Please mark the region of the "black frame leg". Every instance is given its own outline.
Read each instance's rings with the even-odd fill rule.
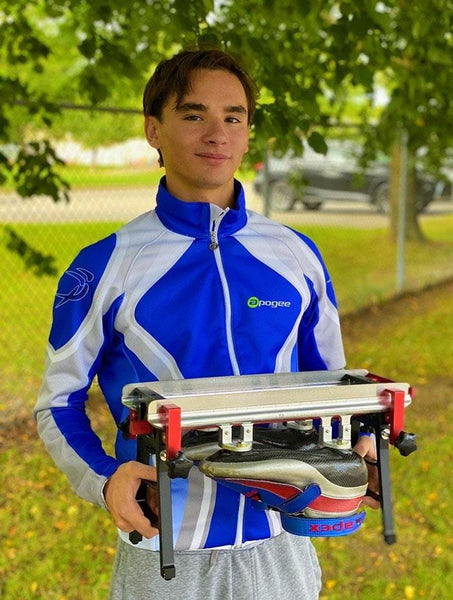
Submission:
[[[173,542],[172,507],[171,496],[171,482],[168,465],[166,458],[162,430],[156,433],[156,461],[158,488],[159,526],[160,562],[161,575],[165,580],[169,580],[175,577],[175,572]]]
[[[142,482],[137,493],[137,501],[144,513],[154,526],[158,526],[159,530],[160,560],[161,575],[164,579],[169,580],[175,577],[173,542],[172,508],[171,495],[171,482],[169,474],[169,469],[166,458],[162,431],[156,430],[151,434],[140,435],[137,439],[137,460],[144,464],[149,464],[151,454],[155,454],[156,460],[157,481],[156,485],[158,492],[158,509],[159,515],[157,521],[147,503],[147,482]],[[129,540],[135,545],[142,540],[142,535],[136,531],[129,533]]]
[[[388,428],[380,423],[375,429],[376,437],[376,443],[379,483],[380,487],[381,507],[383,530],[383,534],[385,542],[390,545],[396,542],[396,537],[393,510],[393,506],[390,475],[390,460],[389,447]]]

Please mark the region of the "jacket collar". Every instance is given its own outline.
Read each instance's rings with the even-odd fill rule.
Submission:
[[[243,188],[239,181],[234,180],[235,192],[235,207],[224,210],[215,205],[204,202],[184,202],[171,195],[166,188],[166,181],[164,176],[160,182],[157,194],[156,212],[163,225],[172,231],[180,234],[196,238],[205,237],[209,238],[212,227],[212,223],[221,217],[219,228],[219,236],[231,235],[243,227],[247,221],[247,216],[245,208],[245,198]]]

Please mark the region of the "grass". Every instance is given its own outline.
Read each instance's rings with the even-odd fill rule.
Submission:
[[[148,165],[124,166],[119,167],[101,166],[92,167],[79,165],[67,165],[59,170],[62,177],[69,183],[72,188],[99,188],[123,186],[131,187],[136,186],[156,185],[162,176],[162,171],[157,167],[151,167]]]
[[[364,527],[351,538],[316,541],[324,572],[323,599],[342,600],[345,595],[354,598],[446,599],[453,596],[452,527],[451,511],[453,490],[445,484],[448,476],[444,466],[452,462],[451,427],[452,415],[451,391],[453,320],[452,285],[431,289],[422,294],[408,294],[386,304],[384,300],[394,295],[394,252],[382,230],[303,228],[319,245],[334,280],[343,318],[345,343],[350,367],[366,367],[385,376],[407,381],[419,387],[419,395],[407,414],[407,427],[419,435],[419,451],[405,459],[392,452],[392,474],[399,543],[394,546],[385,546],[381,539],[379,513],[369,512]],[[0,272],[3,284],[1,289],[0,370],[2,385],[0,396],[0,480],[3,493],[0,499],[0,597],[10,600],[47,599],[69,600],[106,599],[116,536],[108,514],[76,498],[64,479],[45,452],[30,419],[42,372],[46,336],[50,320],[50,307],[56,284],[55,277],[38,278],[25,270],[19,258],[9,255],[0,243]],[[407,286],[416,289],[453,275],[453,215],[427,219],[423,227],[431,242],[408,246]],[[57,267],[61,271],[79,248],[113,231],[119,223],[93,223],[81,225],[19,225],[14,227],[41,251],[57,253]],[[92,412],[93,423],[106,441],[112,432],[106,413]],[[96,389],[90,403],[98,402]]]
[[[0,371],[2,378],[2,390],[8,394],[8,403],[17,393],[18,383],[21,389],[21,402],[30,403],[36,394],[37,384],[43,368],[45,347],[50,325],[52,301],[56,290],[57,278],[49,276],[39,277],[26,270],[21,259],[7,250],[0,230],[0,271],[3,284],[0,290],[0,305],[2,326],[0,336]],[[56,258],[56,267],[61,274],[74,256],[82,247],[107,235],[119,227],[120,223],[89,223],[75,226],[71,224],[59,224],[49,225],[31,224],[23,226],[15,225],[13,229],[37,249],[45,254],[52,253]],[[0,395],[0,411],[5,400]]]
[[[339,307],[342,314],[353,312],[371,304],[376,304],[395,295],[396,291],[396,247],[388,241],[388,234],[385,229],[327,228],[320,226],[303,226],[303,232],[309,235],[318,245],[326,263],[335,286]],[[419,289],[450,277],[453,273],[453,215],[422,217],[422,225],[427,241],[423,243],[407,242],[406,247],[405,290]]]
[[[105,166],[97,165],[92,167],[84,165],[72,164],[68,163],[62,167],[57,167],[56,172],[70,185],[72,189],[93,188],[126,187],[132,187],[153,185],[157,185],[164,172],[157,166],[144,163],[143,164],[115,166]],[[251,169],[243,168],[240,172],[241,180],[252,178],[253,174]],[[1,186],[1,190],[10,192],[14,189],[11,181]]]
[[[398,540],[394,546],[387,546],[381,538],[380,514],[370,510],[361,532],[352,539],[316,541],[324,573],[323,599],[342,600],[346,594],[353,598],[447,599],[453,597],[452,514],[453,489],[445,483],[446,467],[453,458],[453,450],[451,442],[453,411],[451,396],[453,390],[451,341],[453,334],[453,279],[448,285],[432,288],[421,294],[411,294],[344,319],[344,338],[350,364],[365,366],[375,372],[409,382],[417,389],[416,398],[406,414],[406,430],[417,432],[418,452],[403,458],[394,449],[391,454],[391,463],[395,518]]]
[[[146,164],[118,166],[90,166],[74,164],[67,164],[54,170],[69,184],[72,189],[88,188],[125,187],[130,187],[152,185],[156,185],[160,179],[163,173],[159,167]],[[11,177],[6,183],[1,186],[1,190],[5,192],[11,192],[15,189]]]

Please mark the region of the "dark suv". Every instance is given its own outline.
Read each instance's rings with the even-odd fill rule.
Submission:
[[[380,213],[389,213],[389,169],[388,162],[373,162],[364,170],[358,165],[356,145],[330,140],[326,156],[316,153],[307,146],[302,157],[298,157],[288,154],[280,158],[270,157],[268,163],[271,209],[278,211],[292,211],[300,202],[306,209],[319,210],[325,201],[333,200],[366,202],[373,205]],[[440,184],[436,179],[427,175],[417,174],[416,200],[418,213],[422,211],[441,193]],[[264,195],[264,162],[256,165],[257,174],[254,183],[254,188],[260,195]]]

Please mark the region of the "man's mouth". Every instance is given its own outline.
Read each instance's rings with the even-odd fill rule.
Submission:
[[[208,153],[204,152],[202,153],[198,153],[195,155],[213,164],[220,163],[221,163],[229,159],[229,156],[224,154],[218,153]]]

